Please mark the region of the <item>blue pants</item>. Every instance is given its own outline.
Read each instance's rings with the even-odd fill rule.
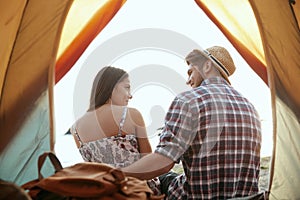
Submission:
[[[160,176],[159,175],[160,185],[161,193],[166,195],[167,197],[168,195],[168,188],[170,184],[179,174],[178,174],[174,172],[170,171],[170,172],[164,174]]]

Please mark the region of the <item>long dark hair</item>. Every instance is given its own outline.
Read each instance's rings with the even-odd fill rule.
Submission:
[[[94,80],[91,92],[90,101],[90,103],[88,111],[91,111],[96,109],[105,104],[111,96],[114,88],[117,83],[128,77],[128,73],[122,69],[110,66],[105,66],[107,67],[102,68],[97,74]]]

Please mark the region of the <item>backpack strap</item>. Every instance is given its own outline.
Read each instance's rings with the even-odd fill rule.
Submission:
[[[128,108],[129,107],[124,107],[121,119],[119,125],[119,127],[118,136],[122,136],[122,131],[126,117],[127,112]]]
[[[42,168],[47,157],[49,158],[51,162],[55,169],[55,172],[59,171],[63,168],[59,160],[55,154],[56,153],[49,151],[44,152],[42,155],[39,156],[38,163],[38,174],[39,180],[42,180],[44,178],[41,172]]]

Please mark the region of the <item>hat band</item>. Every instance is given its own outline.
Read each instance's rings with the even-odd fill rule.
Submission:
[[[222,68],[223,70],[227,75],[227,76],[231,76],[230,75],[228,71],[222,64],[222,63],[219,62],[218,59],[215,58],[212,54],[205,50],[204,51],[212,60],[213,58],[213,62],[214,60],[220,68],[221,66],[221,70]]]

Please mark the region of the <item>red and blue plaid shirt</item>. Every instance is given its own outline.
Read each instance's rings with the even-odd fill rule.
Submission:
[[[155,152],[163,155],[177,162],[181,161],[184,169],[184,173],[176,178],[170,185],[168,199],[223,199],[246,196],[254,194],[258,192],[258,186],[260,163],[261,135],[261,126],[259,117],[253,105],[223,79],[218,77],[203,80],[201,86],[180,94],[173,100],[165,119],[165,127],[161,135],[160,140]]]

